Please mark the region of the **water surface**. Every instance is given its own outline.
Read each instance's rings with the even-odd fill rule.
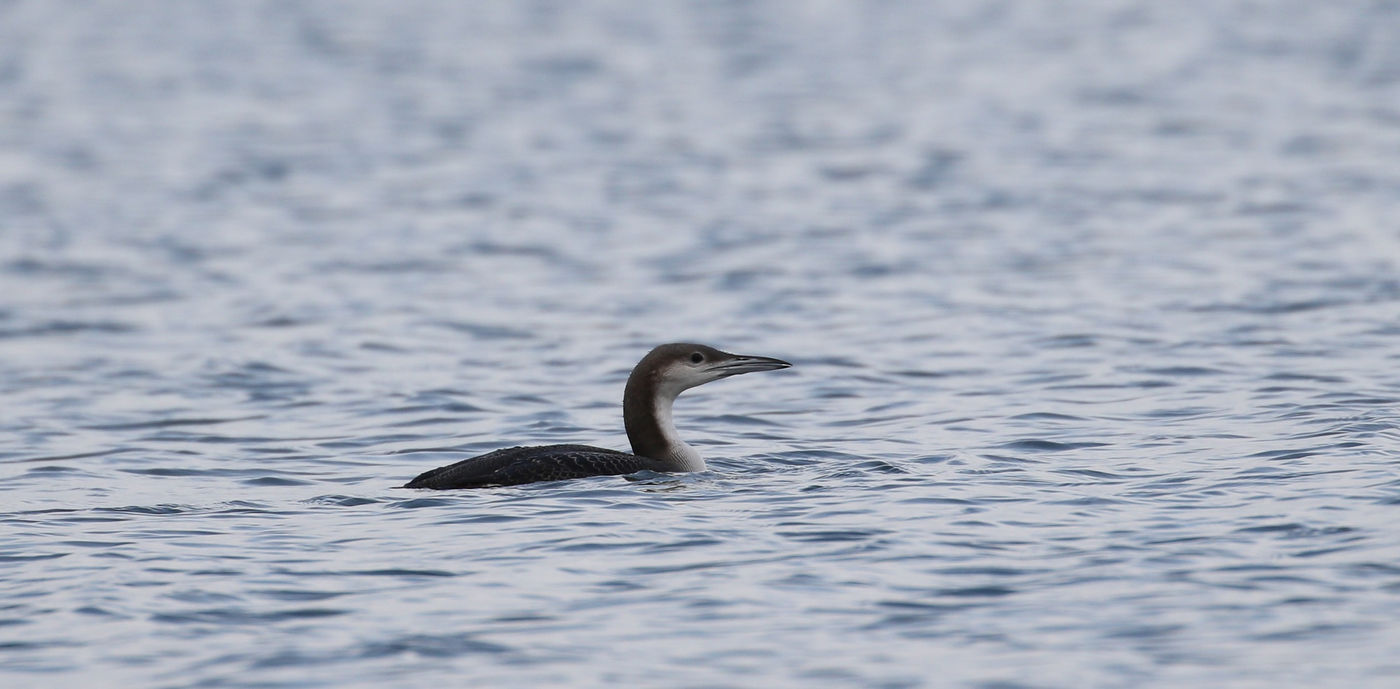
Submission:
[[[0,3],[0,575],[0,683],[7,687],[330,687],[557,686],[754,687],[1391,687],[1400,682],[1400,163],[1400,14],[1390,3],[798,2]],[[629,368],[651,345],[679,339],[792,360],[795,369],[716,382],[680,399],[677,422],[713,470],[442,493],[395,489],[420,471],[507,444],[577,442],[625,448],[618,401]]]

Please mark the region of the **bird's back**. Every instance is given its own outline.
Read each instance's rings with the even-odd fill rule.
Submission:
[[[559,480],[591,476],[626,474],[657,467],[656,461],[631,454],[587,445],[549,445],[516,447],[498,450],[425,472],[406,484],[405,488],[447,489],[513,485],[541,481]]]

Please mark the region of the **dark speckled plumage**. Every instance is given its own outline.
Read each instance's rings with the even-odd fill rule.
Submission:
[[[658,462],[636,455],[592,446],[563,444],[555,445],[505,448],[425,472],[406,484],[406,488],[448,489],[513,485],[541,481],[559,480],[591,476],[627,474],[658,467]]]
[[[655,347],[638,363],[629,376],[623,395],[623,419],[633,454],[585,445],[556,445],[506,448],[425,472],[406,484],[406,488],[441,489],[477,488],[606,475],[628,474],[644,470],[665,471],[702,471],[707,467],[697,451],[679,439],[671,419],[672,404],[681,391],[709,382],[749,372],[776,370],[789,367],[790,363],[775,358],[730,354],[702,344],[672,343]]]

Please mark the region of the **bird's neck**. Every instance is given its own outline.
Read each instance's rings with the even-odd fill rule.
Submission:
[[[624,421],[627,434],[634,454],[661,462],[661,469],[667,471],[703,471],[706,467],[705,462],[694,448],[680,440],[672,419],[673,403],[680,390],[671,390],[660,384],[654,374],[644,371],[635,371],[628,381],[624,395]]]

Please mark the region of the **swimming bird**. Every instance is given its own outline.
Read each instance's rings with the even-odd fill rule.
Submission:
[[[500,486],[602,475],[628,474],[644,470],[663,472],[703,471],[707,465],[697,451],[679,438],[672,420],[672,404],[681,392],[706,383],[739,374],[788,368],[791,363],[770,357],[735,355],[701,344],[675,343],[659,345],[642,358],[628,377],[623,398],[624,425],[631,445],[632,454],[609,449],[571,444],[505,448],[422,473],[403,488],[449,489]]]

